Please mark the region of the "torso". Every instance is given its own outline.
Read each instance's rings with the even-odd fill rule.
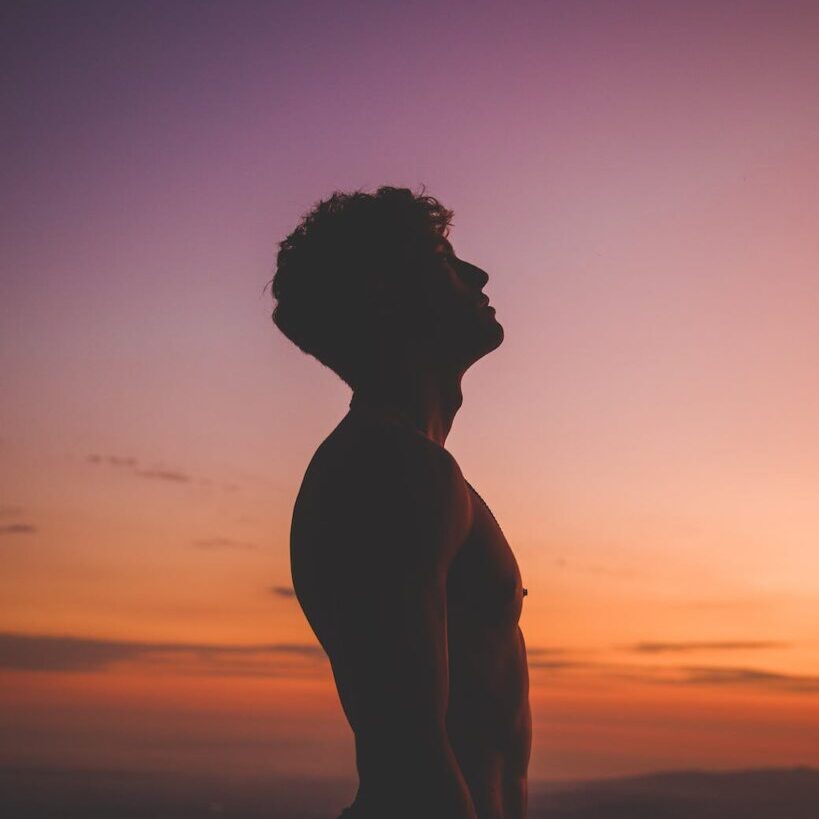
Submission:
[[[473,502],[473,528],[449,571],[447,589],[450,672],[450,699],[447,724],[451,742],[482,819],[518,819],[524,815],[513,803],[520,799],[520,788],[524,787],[531,742],[531,728],[528,695],[528,672],[524,639],[518,624],[523,602],[523,590],[519,569],[511,549],[496,520],[485,503],[469,484]]]
[[[450,695],[446,721],[450,742],[475,804],[478,819],[524,819],[526,806],[526,778],[531,742],[531,720],[528,696],[528,673],[524,640],[519,625],[524,593],[519,568],[508,542],[491,512],[472,486],[466,483],[472,503],[472,519],[470,531],[450,565],[447,577],[447,619]],[[311,504],[311,484],[320,484],[322,471],[330,466],[334,453],[356,445],[354,438],[367,428],[342,422],[314,456],[297,502],[298,517],[303,520],[321,512]],[[320,592],[311,595],[302,588],[300,598],[311,625],[333,659],[332,613],[322,611]],[[315,544],[309,544],[310,557],[300,554],[299,529],[294,525],[292,548],[293,570],[316,562]],[[354,710],[354,692],[339,690],[346,712]]]

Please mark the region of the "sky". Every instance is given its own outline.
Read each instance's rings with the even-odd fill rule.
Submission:
[[[483,267],[506,341],[464,376],[464,402],[446,444],[501,523],[528,589],[521,624],[528,645],[534,732],[530,778],[567,779],[673,769],[819,764],[819,366],[819,12],[813,3],[775,2],[411,3],[334,2],[5,3],[1,15],[0,266],[0,765],[355,777],[352,734],[342,715],[329,667],[291,591],[288,542],[291,511],[307,462],[347,409],[349,390],[333,373],[296,349],[269,321],[276,246],[311,206],[335,190],[422,185],[456,212],[451,237],[458,256]]]

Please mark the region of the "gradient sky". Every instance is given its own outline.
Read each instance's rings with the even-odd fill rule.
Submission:
[[[507,340],[464,378],[464,403],[446,444],[496,514],[516,554],[528,594],[521,623],[530,649],[534,735],[532,778],[584,777],[670,768],[819,763],[819,86],[819,12],[812,2],[262,3],[7,3],[2,9],[0,373],[4,387],[0,415],[0,763],[354,776],[353,746],[326,663],[290,590],[288,535],[293,500],[312,451],[347,410],[348,388],[274,330],[264,286],[272,275],[276,245],[311,205],[335,189],[423,184],[455,212],[452,240],[458,254],[482,267]]]

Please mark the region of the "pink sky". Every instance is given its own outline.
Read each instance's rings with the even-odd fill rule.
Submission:
[[[0,736],[0,760],[44,764],[218,767],[230,756],[246,769],[353,772],[352,744],[322,659],[280,646],[315,642],[294,599],[270,589],[290,585],[287,540],[293,500],[311,452],[346,410],[349,392],[333,374],[296,350],[273,328],[264,284],[272,277],[275,245],[314,202],[336,189],[421,184],[455,211],[454,247],[491,274],[486,289],[506,330],[505,344],[465,376],[463,405],[447,443],[469,479],[489,502],[516,553],[528,591],[522,625],[531,651],[535,729],[532,770],[539,777],[583,776],[676,767],[819,763],[819,430],[819,239],[819,12],[809,3],[226,4],[190,2],[151,7],[85,3],[12,6],[4,12],[2,247],[0,370],[6,389],[0,413],[0,631],[25,640],[0,645],[0,678],[10,730]],[[20,644],[40,658],[38,670],[19,658]],[[71,638],[58,651],[32,636]]]

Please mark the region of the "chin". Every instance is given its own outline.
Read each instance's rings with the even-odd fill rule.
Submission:
[[[469,357],[470,363],[474,363],[496,349],[503,343],[504,337],[504,328],[497,322],[493,322],[491,326],[483,333],[473,348],[472,353]]]
[[[505,332],[503,327],[497,320],[493,320],[491,331],[488,335],[488,340],[490,345],[488,352],[497,348],[503,343],[505,336]]]

